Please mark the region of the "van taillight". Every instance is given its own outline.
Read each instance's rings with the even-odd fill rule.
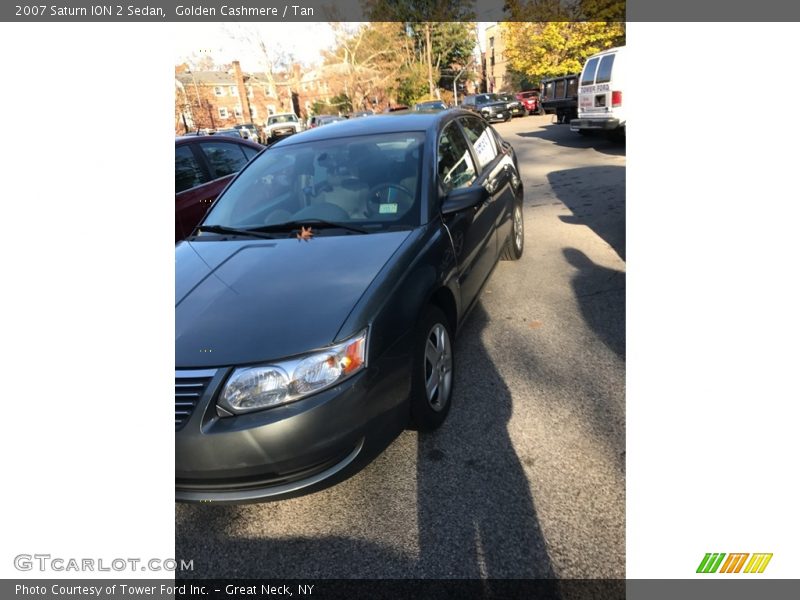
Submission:
[[[620,91],[613,91],[612,94],[612,107],[620,107],[622,104],[622,92]]]

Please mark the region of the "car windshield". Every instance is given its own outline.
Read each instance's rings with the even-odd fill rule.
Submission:
[[[420,178],[424,132],[402,132],[397,133],[329,139],[275,147],[256,158],[233,182],[219,199],[204,221],[204,225],[245,229],[270,228],[286,223],[317,220],[358,226],[368,232],[396,226],[418,226],[420,222]],[[325,234],[337,231],[329,228]]]
[[[442,109],[446,108],[443,102],[435,101],[430,102],[420,103],[415,106],[415,109],[419,111],[439,108]]]
[[[293,115],[277,115],[269,117],[268,124],[284,123],[289,122],[297,122],[296,116],[292,114]]]
[[[480,94],[475,96],[476,103],[483,104],[497,101],[497,96],[494,94]]]

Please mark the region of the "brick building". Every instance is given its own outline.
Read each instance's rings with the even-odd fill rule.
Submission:
[[[512,84],[507,72],[507,62],[505,56],[505,46],[502,35],[502,30],[500,24],[488,26],[485,32],[486,43],[485,62],[486,90],[489,92],[512,91]]]
[[[229,128],[237,124],[252,123],[262,126],[270,113],[293,111],[292,86],[286,77],[273,78],[263,73],[242,73],[238,61],[234,61],[230,71],[192,71],[183,65],[176,68],[176,118],[175,127],[176,133],[183,133],[187,130]]]

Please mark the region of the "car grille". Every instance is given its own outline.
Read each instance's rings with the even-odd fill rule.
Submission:
[[[206,390],[215,372],[214,370],[206,370],[204,371],[176,371],[175,378],[175,430],[177,431],[181,429],[189,419],[203,394]]]

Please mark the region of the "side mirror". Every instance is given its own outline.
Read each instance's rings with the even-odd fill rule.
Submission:
[[[441,210],[442,214],[451,214],[469,208],[476,206],[488,199],[489,195],[488,191],[481,185],[474,185],[469,187],[455,189],[449,192],[442,202]]]

